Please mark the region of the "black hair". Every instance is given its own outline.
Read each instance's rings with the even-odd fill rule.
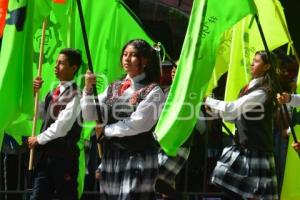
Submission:
[[[145,71],[147,81],[152,82],[159,82],[160,76],[159,58],[158,57],[155,50],[151,46],[149,43],[142,39],[133,39],[135,40],[131,40],[125,44],[122,50],[120,58],[122,64],[122,58],[124,51],[125,50],[127,46],[132,45],[137,51],[137,57],[139,58],[140,64],[141,62],[142,57],[143,58],[147,59],[147,65],[145,66],[141,66],[139,67],[144,67],[144,73]]]
[[[258,51],[254,54],[260,56],[264,63],[265,64],[270,64],[270,66],[269,68],[264,75],[262,84],[266,89],[270,98],[275,102],[276,102],[276,94],[281,90],[280,88],[277,70],[278,68],[278,59],[276,55],[274,53],[270,52],[269,54],[265,51]]]
[[[276,67],[277,70],[278,65],[277,67],[278,63],[278,59],[276,55],[277,54],[275,54],[271,52],[270,53],[270,59],[267,52],[265,51],[258,51],[254,54],[256,55],[260,55],[261,57],[261,58],[265,64],[271,64],[275,65],[272,67]]]
[[[74,74],[75,75],[78,71],[82,63],[82,58],[81,54],[78,50],[71,48],[66,48],[62,49],[59,53],[60,54],[62,54],[66,55],[70,66],[72,66],[76,65],[77,67],[77,69]]]

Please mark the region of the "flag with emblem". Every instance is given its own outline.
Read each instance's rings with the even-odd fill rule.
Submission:
[[[5,28],[3,33],[4,37],[3,37],[1,49],[5,49],[5,51],[1,51],[0,60],[0,98],[9,102],[0,104],[0,129],[2,131],[18,118],[21,113],[32,114],[33,112],[33,99],[32,76],[33,45],[32,42],[34,30],[36,30],[38,24],[41,25],[45,10],[40,7],[46,2],[43,0],[10,0],[8,6]]]

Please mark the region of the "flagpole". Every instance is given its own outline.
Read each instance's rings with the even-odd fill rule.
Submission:
[[[102,129],[100,125],[101,124],[96,123],[95,134],[96,132],[96,141],[98,141],[97,135],[100,136],[101,135]],[[101,160],[102,158],[102,152],[101,145],[97,142],[98,155]]]
[[[222,121],[222,126],[230,136],[231,137],[234,139],[234,135],[225,123]]]
[[[40,45],[39,59],[38,68],[38,77],[41,77],[42,71],[43,57],[44,49],[45,37],[45,33],[47,22],[47,21],[48,20],[44,19],[42,27],[42,33]],[[34,95],[34,113],[32,131],[31,136],[35,136],[37,120],[38,116],[38,111],[39,95],[39,91],[36,91]],[[34,148],[32,148],[31,147],[30,152],[29,162],[28,169],[30,173],[33,169],[33,168]]]
[[[93,69],[92,61],[90,51],[87,34],[85,24],[82,7],[81,1],[79,0],[77,0],[77,3],[80,20],[81,27],[83,36],[86,54],[88,62],[88,68],[92,73],[94,72]],[[97,125],[95,126],[101,126],[103,121],[102,120],[100,107],[96,86],[97,85],[93,85],[93,89],[94,99],[96,106],[96,110],[98,118],[97,122],[96,120]],[[96,131],[96,137],[97,139],[101,136],[102,130],[101,132]],[[101,149],[100,144],[97,144],[98,150],[99,155],[101,155]],[[101,159],[101,156],[100,157]]]
[[[271,58],[269,49],[267,45],[267,44],[262,28],[257,14],[254,15],[254,16],[257,23],[258,28],[263,42],[264,47],[266,51],[271,64],[271,70],[274,70],[275,73],[275,69],[273,68]],[[291,118],[290,118],[286,104],[281,105],[283,106],[287,121],[288,121],[289,126],[291,130],[292,136],[295,143],[297,143],[297,139],[296,134],[294,128],[292,124]],[[282,91],[281,85],[277,83],[276,86],[279,91]],[[300,158],[300,154],[298,152],[298,154]]]

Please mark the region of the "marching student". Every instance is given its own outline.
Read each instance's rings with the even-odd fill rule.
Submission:
[[[274,78],[270,69],[271,63],[265,51],[256,52],[251,65],[251,71],[252,79],[247,86],[244,87],[239,96],[238,100],[230,102],[222,101],[207,97],[205,103],[211,110],[211,113],[221,116],[226,120],[234,120],[236,127],[235,141],[232,146],[224,148],[222,154],[217,163],[212,175],[212,183],[222,188],[231,199],[254,199],[273,200],[278,199],[277,182],[274,163],[272,125],[274,106],[275,92],[271,83],[272,78]]]
[[[154,187],[158,170],[157,145],[152,133],[153,128],[157,122],[161,109],[161,105],[164,99],[163,91],[157,83],[160,77],[159,70],[159,63],[155,51],[146,41],[137,39],[129,41],[122,50],[120,59],[123,68],[127,74],[126,77],[113,83],[101,94],[98,97],[102,111],[103,121],[107,122],[103,128],[102,132],[103,136],[102,140],[103,144],[103,156],[98,175],[100,177],[100,187],[101,199],[151,200],[156,199]],[[82,109],[84,120],[97,120],[95,105],[91,97],[92,91],[92,87],[96,82],[94,73],[87,72],[84,93],[82,100]]]
[[[43,118],[43,123],[41,132],[38,136],[28,137],[28,144],[29,148],[36,147],[37,153],[37,164],[34,171],[34,179],[33,192],[30,198],[32,200],[52,200],[55,190],[60,200],[71,200],[78,199],[77,184],[79,148],[77,147],[77,143],[80,139],[81,127],[77,119],[80,115],[80,90],[73,80],[82,62],[81,55],[77,50],[69,48],[61,50],[57,59],[54,71],[56,76],[60,82],[57,88],[47,94],[43,106],[40,106]],[[37,91],[42,86],[43,80],[38,76],[34,81],[34,90]]]

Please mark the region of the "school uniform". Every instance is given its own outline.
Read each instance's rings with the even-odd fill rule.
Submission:
[[[142,200],[155,199],[155,193],[154,186],[158,171],[157,144],[152,133],[154,126],[158,119],[163,101],[163,93],[161,89],[157,84],[148,82],[145,78],[145,74],[143,73],[131,79],[130,77],[117,81],[110,85],[102,94],[98,96],[102,113],[102,118],[105,124],[102,141],[104,151],[100,169],[102,174],[102,178],[100,184],[101,199],[118,200]],[[92,100],[89,95],[85,94],[81,100],[84,120],[93,120],[97,119],[94,105]],[[120,95],[120,87],[130,78],[131,85]]]
[[[42,111],[43,123],[41,133],[37,136],[38,146],[36,146],[36,166],[34,170],[34,179],[33,192],[30,199],[33,200],[41,199],[43,200],[52,199],[55,191],[59,199],[68,200],[78,199],[77,185],[78,165],[79,149],[76,145],[80,138],[81,128],[79,118],[80,120],[80,92],[76,84],[71,82],[68,82],[59,86],[59,92],[57,93],[58,88],[52,91],[46,96],[44,104],[40,105]]]
[[[242,90],[239,99],[233,102],[227,102],[215,100],[208,97],[205,103],[211,108],[213,113],[216,113],[226,119],[234,120],[236,127],[236,131],[234,145],[224,148],[222,154],[217,163],[212,175],[212,183],[222,188],[226,191],[229,191],[239,195],[243,198],[251,198],[267,200],[271,200],[278,199],[277,182],[274,160],[273,149],[273,134],[272,130],[273,110],[273,100],[269,98],[267,89],[262,84],[262,78],[258,78],[252,80],[247,87]]]

